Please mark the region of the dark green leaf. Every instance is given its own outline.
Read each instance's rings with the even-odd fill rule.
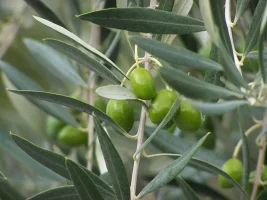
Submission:
[[[47,20],[43,19],[39,17],[35,17],[36,20],[45,25],[66,36],[71,39],[76,43],[80,45],[90,52],[97,56],[99,58],[103,60],[113,67],[115,70],[124,76],[125,76],[124,72],[117,67],[115,63],[114,63],[106,56],[96,49],[86,43],[80,38],[74,34],[64,28],[53,23]]]
[[[234,62],[232,58],[227,51],[225,46],[222,41],[219,41],[219,49],[221,53],[221,57],[222,65],[223,66],[226,77],[234,84],[239,87],[240,86],[247,88],[248,87],[245,81],[236,67]]]
[[[235,109],[243,105],[249,104],[248,103],[248,102],[244,100],[234,100],[221,102],[217,103],[213,103],[203,102],[193,101],[188,99],[188,102],[198,109],[203,113],[207,114],[208,115],[218,115],[223,114],[227,112]]]
[[[94,121],[96,132],[97,132],[101,148],[111,180],[116,196],[118,200],[123,200],[130,199],[130,186],[128,180],[126,171],[124,167],[124,165],[118,153],[109,137],[101,125],[98,119],[94,116]]]
[[[7,63],[0,61],[0,66],[3,71],[7,77],[17,89],[35,90],[39,90],[42,91],[43,89],[40,85],[12,66]],[[64,108],[60,106],[56,105],[46,102],[44,102],[32,99],[29,99],[30,101],[44,111],[53,116],[71,125],[75,126],[78,124],[77,123],[73,116]]]
[[[22,90],[8,90],[11,92],[28,97],[38,99],[55,103],[70,107],[75,109],[86,113],[91,115],[93,113],[101,120],[107,123],[117,130],[120,133],[124,135],[126,132],[122,127],[107,115],[98,109],[90,105],[73,98],[66,96],[52,93],[36,91]]]
[[[12,137],[18,146],[30,156],[37,161],[53,171],[62,176],[65,178],[70,180],[70,177],[67,169],[66,168],[65,161],[65,157],[55,153],[41,148],[16,135],[12,135]],[[97,186],[99,190],[106,198],[113,199],[115,198],[113,190],[104,182],[97,176],[93,173],[82,167],[85,171],[87,174],[93,181]]]
[[[179,70],[168,67],[164,67],[160,69],[160,72],[162,76],[168,84],[182,94],[186,96],[191,98],[204,99],[210,100],[215,99],[222,98],[230,96],[235,96],[236,94],[224,88],[214,85],[208,83],[200,80],[185,73]]]
[[[198,69],[207,70],[217,70],[215,71],[222,70],[222,69],[221,65],[207,58],[205,58],[195,53],[184,48],[166,44],[153,39],[144,38],[138,37],[132,37],[131,40],[146,51],[147,51],[153,55],[175,66],[180,65],[182,65]]]
[[[259,57],[259,51],[252,51],[247,54],[247,58],[256,59],[260,58]],[[266,47],[263,51],[264,59],[266,59],[267,57],[267,51]]]
[[[256,44],[257,43],[260,32],[260,29],[262,18],[265,8],[267,1],[265,0],[259,0],[259,1],[255,10],[254,13],[247,36],[245,42],[244,54],[243,57],[247,57],[246,56],[252,49]]]
[[[61,55],[56,51],[48,46],[42,43],[32,39],[26,38],[24,42],[26,46],[35,59],[39,62],[39,64],[59,79],[63,81],[69,82],[76,85],[87,85],[84,81],[66,58]]]
[[[230,39],[228,31],[226,24],[225,17],[225,0],[217,0],[215,1],[210,1],[213,17],[214,21],[218,28],[218,32],[221,39],[226,48],[227,51],[229,55],[233,55],[233,53]]]
[[[188,200],[199,200],[199,199],[194,191],[186,182],[182,177],[178,176],[177,179],[179,182],[179,184],[184,194],[187,199]]]
[[[235,19],[234,17],[234,22],[235,24],[238,20],[243,14],[246,9],[247,6],[250,0],[237,0],[236,10]]]
[[[173,13],[158,10],[147,8],[111,8],[84,14],[77,16],[81,19],[85,20],[90,21],[101,26],[120,29],[136,32],[150,33],[161,34],[187,34],[201,31],[205,31],[204,25],[202,21],[193,18],[175,14]]]
[[[207,137],[209,135],[207,134],[199,140],[196,144],[191,147],[179,158],[175,160],[167,167],[162,170],[152,181],[148,183],[138,195],[139,198],[153,191],[158,189],[162,186],[166,184],[172,180],[179,175],[182,171],[187,165],[190,160],[195,153],[200,147]]]
[[[58,25],[66,28],[64,24],[53,11],[49,8],[43,3],[39,0],[24,0],[27,4],[33,8],[41,17],[45,18],[50,21]]]
[[[17,189],[16,189],[10,185],[10,184],[6,178],[4,177],[5,178],[0,178],[0,199],[5,200],[25,200],[25,197],[22,196]]]
[[[111,82],[116,84],[120,84],[121,81],[119,80],[113,72],[96,60],[94,58],[90,57],[77,48],[71,45],[61,41],[53,39],[45,39],[45,42],[49,45],[53,47],[66,55],[72,59],[76,61],[81,64],[81,66],[87,67],[88,69],[93,71],[98,75],[102,77],[107,80],[111,81]]]
[[[256,199],[259,200],[266,200],[267,193],[267,189],[265,189],[259,193]]]
[[[68,170],[69,174],[80,199],[81,200],[103,200],[103,198],[96,186],[89,176],[87,176],[87,174],[79,165],[72,161],[68,159],[66,159],[66,166]]]
[[[70,185],[72,186],[65,186],[52,189],[42,192],[31,197],[26,200],[80,200],[79,196],[78,196],[76,191],[74,187],[74,186]]]

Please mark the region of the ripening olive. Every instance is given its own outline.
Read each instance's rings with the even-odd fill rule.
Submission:
[[[86,145],[87,144],[88,136],[87,132],[84,132],[72,126],[67,125],[62,129],[61,130],[58,136],[58,140],[61,141],[61,142],[73,147],[82,145]]]
[[[178,110],[174,116],[174,120],[179,129],[183,131],[196,131],[200,128],[201,122],[201,113],[194,107],[190,104],[184,100],[180,103]]]
[[[142,68],[139,67],[132,71],[132,72],[130,76],[130,82],[131,88],[133,92],[137,97],[141,99],[148,100],[152,99],[155,95],[156,91],[156,85],[153,77],[152,76],[146,69]]]
[[[228,160],[223,164],[222,169],[225,172],[235,180],[235,181],[240,182],[242,178],[243,165],[242,165],[241,161],[235,158],[232,158]],[[229,188],[233,187],[232,183],[230,183],[227,179],[220,175],[219,174],[218,181],[219,185],[224,188]]]
[[[47,136],[51,139],[56,139],[60,131],[65,125],[65,123],[64,122],[57,119],[51,116],[49,116],[48,118],[47,116],[46,125],[46,130]]]
[[[109,116],[123,128],[127,131],[127,132],[131,130],[134,122],[134,112],[132,107],[128,100],[110,100],[107,105],[106,112],[108,116]]]
[[[149,117],[152,122],[156,124],[159,124],[164,118],[167,114],[174,102],[177,97],[178,94],[175,92],[170,90],[164,89],[160,91],[159,91],[153,99],[149,107]]]

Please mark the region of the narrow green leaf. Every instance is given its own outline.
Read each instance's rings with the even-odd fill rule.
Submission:
[[[193,18],[175,14],[173,13],[158,10],[147,8],[112,8],[83,14],[78,16],[80,19],[85,20],[92,22],[101,26],[119,29],[126,30],[134,32],[153,33],[158,34],[187,34],[201,31],[205,31],[204,25],[202,21]]]
[[[150,193],[153,191],[158,189],[162,186],[166,184],[179,175],[182,171],[187,165],[190,160],[195,153],[201,146],[203,142],[204,142],[208,135],[209,134],[207,134],[199,140],[196,144],[191,147],[179,158],[173,161],[169,166],[165,168],[149,183],[143,189],[138,195],[139,198],[145,195],[146,194]]]
[[[238,118],[239,130],[241,134],[242,140],[242,155],[243,171],[242,182],[242,186],[244,190],[247,188],[247,184],[249,183],[250,163],[250,151],[247,136],[246,137],[245,132],[242,127],[243,127],[240,120],[242,116],[241,117],[240,109],[238,109]]]
[[[170,121],[177,110],[181,102],[180,98],[178,97],[180,96],[178,96],[173,104],[167,114],[151,135],[149,137],[135,153],[134,156],[135,156],[145,148],[153,139],[162,128]]]
[[[85,81],[84,81],[66,58],[61,55],[58,54],[58,52],[46,45],[42,43],[35,40],[29,38],[25,38],[24,43],[34,58],[38,61],[40,65],[50,72],[50,73],[54,75],[59,79],[63,81],[69,82],[76,85],[86,85]]]
[[[236,67],[234,62],[232,58],[227,51],[225,46],[221,40],[219,42],[219,49],[221,53],[221,57],[222,65],[224,69],[225,74],[226,76],[229,80],[230,81],[237,86],[240,87],[248,88],[248,87],[245,81]]]
[[[26,200],[80,200],[79,196],[78,196],[76,191],[74,187],[74,186],[70,185],[72,186],[65,186],[52,189],[42,192],[31,197]]]
[[[177,179],[182,190],[184,194],[187,199],[188,200],[199,200],[199,199],[195,192],[194,191],[186,182],[182,177],[178,176]]]
[[[214,21],[218,28],[218,32],[221,39],[226,48],[226,49],[229,54],[229,55],[233,55],[233,53],[230,39],[228,31],[226,24],[225,17],[225,0],[217,0],[215,1],[210,1],[211,6],[213,15]]]
[[[233,100],[216,103],[201,102],[195,101],[188,99],[188,102],[201,111],[201,112],[206,114],[207,115],[218,115],[223,114],[230,111],[235,109],[243,105],[249,104],[248,103],[248,102],[244,100]]]
[[[117,67],[115,63],[114,63],[106,56],[96,49],[86,43],[80,38],[64,28],[49,21],[35,16],[34,18],[41,23],[47,26],[64,35],[71,39],[76,43],[82,46],[89,51],[95,55],[99,58],[103,60],[113,67],[115,70],[124,76],[125,76],[124,72]]]
[[[130,100],[139,99],[133,93],[130,89],[123,87],[119,85],[108,85],[106,86],[100,87],[96,89],[96,93],[101,96],[106,98],[111,99],[123,100],[130,99]]]
[[[94,121],[96,132],[97,132],[101,148],[111,180],[116,196],[118,200],[123,200],[130,199],[130,186],[128,180],[126,171],[123,163],[118,153],[109,137],[101,125],[98,119],[94,116]]]
[[[252,51],[248,53],[246,57],[249,58],[254,59],[258,59],[259,57],[259,51]],[[265,60],[267,57],[267,49],[265,49],[267,48],[263,49],[263,54]]]
[[[62,156],[53,152],[49,151],[39,147],[20,137],[12,134],[11,136],[18,146],[30,156],[37,161],[53,171],[65,178],[69,180],[70,180],[70,177],[67,169],[66,168],[65,161],[65,157]],[[95,183],[99,190],[105,197],[110,199],[114,199],[114,191],[104,182],[97,176],[93,173],[89,171],[85,168],[81,166],[85,171],[90,178]]]
[[[175,65],[173,66],[181,65],[190,67],[203,70],[217,70],[215,71],[222,70],[222,69],[221,65],[207,58],[205,58],[201,56],[200,55],[181,47],[166,44],[153,39],[144,38],[138,37],[132,37],[130,40],[146,51],[159,58],[169,63]]]
[[[157,9],[160,10],[171,12],[173,8],[175,0],[159,0],[158,3],[159,7],[158,5]]]
[[[176,0],[173,8],[173,13],[179,14],[180,15],[184,15],[184,16],[188,15],[188,14],[191,9],[193,5],[193,0]]]
[[[236,94],[224,88],[214,85],[208,83],[200,80],[185,73],[179,70],[174,69],[169,67],[164,67],[160,69],[160,72],[162,76],[168,84],[182,94],[188,97],[192,98],[212,100],[213,99],[222,98],[230,96],[235,96]]]
[[[246,56],[252,49],[256,44],[257,43],[260,32],[261,21],[267,2],[266,0],[259,0],[259,1],[255,10],[254,13],[247,36],[245,41],[245,45],[243,57],[247,57]]]
[[[1,61],[0,62],[0,67],[3,71],[7,77],[17,89],[35,90],[39,90],[42,91],[43,89],[40,85],[12,66],[5,62]],[[64,108],[60,106],[56,105],[46,102],[44,102],[32,99],[28,99],[39,108],[49,114],[71,125],[76,126],[77,126],[77,123],[73,116]]]
[[[246,9],[248,4],[250,0],[237,0],[236,11],[235,17],[234,19],[234,23],[238,23],[237,22],[239,19],[243,14]]]
[[[72,161],[68,159],[66,159],[66,163],[65,163],[72,181],[80,199],[81,200],[103,200],[103,198],[93,181],[92,181],[90,177],[88,177],[86,173],[79,165]]]
[[[0,178],[0,199],[5,200],[25,200],[25,197],[22,196],[17,189],[16,189],[12,186],[10,184],[8,180],[9,179],[4,178]]]
[[[43,3],[39,0],[24,0],[27,4],[33,8],[41,17],[45,18],[50,21],[56,24],[65,28],[67,27],[64,24],[53,11],[49,8]]]
[[[120,84],[121,81],[118,79],[114,73],[102,64],[93,58],[82,52],[82,51],[75,47],[71,45],[61,41],[53,39],[45,39],[45,42],[49,45],[68,56],[70,58],[76,61],[81,64],[83,65],[80,65],[88,68],[88,69],[93,71],[98,75],[102,77],[107,80],[111,81],[111,82],[116,84]]]
[[[128,4],[128,0],[116,0],[116,6],[119,8],[126,8]]]
[[[73,108],[82,112],[84,112],[90,115],[93,113],[101,120],[112,126],[114,128],[121,134],[126,134],[126,131],[117,123],[107,115],[98,109],[90,105],[73,98],[67,96],[51,93],[38,91],[20,90],[8,90],[11,92],[21,95],[31,98],[34,98],[42,100],[51,102],[69,107]]]

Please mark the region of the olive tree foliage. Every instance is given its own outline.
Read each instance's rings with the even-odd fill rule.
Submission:
[[[82,159],[77,159],[79,140],[74,142],[76,135],[67,138],[62,134],[60,142],[50,138],[58,150],[54,151],[42,148],[21,137],[19,131],[5,135],[3,147],[8,144],[13,148],[12,153],[25,156],[24,163],[38,170],[43,176],[68,183],[59,187],[54,187],[30,197],[12,185],[8,177],[0,172],[0,199],[7,200],[20,199],[39,200],[46,199],[89,200],[110,199],[119,200],[152,199],[176,199],[181,196],[187,199],[203,199],[207,197],[214,199],[266,199],[266,186],[267,177],[264,171],[266,144],[267,99],[266,80],[266,58],[265,41],[267,18],[266,0],[251,1],[247,0],[205,0],[116,0],[116,7],[105,8],[109,1],[66,1],[61,5],[70,4],[73,11],[71,17],[77,17],[73,22],[61,17],[60,10],[56,12],[42,1],[24,0],[35,11],[34,20],[41,26],[58,33],[57,37],[38,40],[27,37],[22,40],[32,57],[39,65],[35,67],[42,69],[54,75],[59,80],[74,88],[74,93],[69,95],[47,91],[35,80],[20,70],[19,66],[14,66],[4,60],[0,60],[0,68],[9,84],[6,92],[23,97],[43,111],[66,125],[74,127],[84,134],[88,134],[86,144],[83,148]],[[152,90],[147,90],[154,80],[156,89],[165,88],[176,94],[163,118],[156,124],[152,124],[149,113],[152,97],[139,99],[143,95],[147,97]],[[184,101],[202,115],[199,124],[200,128],[184,130],[178,123],[173,123]],[[242,178],[237,179],[231,172],[220,167],[231,157],[228,149],[224,148],[223,138],[231,139],[233,146],[230,150],[234,159],[240,159],[242,163]],[[119,113],[115,117],[96,103],[97,99],[127,101],[133,110]],[[130,73],[143,66],[152,81],[136,88]],[[146,160],[163,158],[167,159],[154,172],[142,171],[146,166]],[[235,192],[232,196],[227,194],[227,190],[215,188],[217,177],[224,178]],[[135,146],[127,160],[122,155],[120,146],[128,146],[115,141],[115,137]],[[193,115],[189,114],[182,123],[190,127],[194,126]],[[221,131],[226,122],[232,125],[227,134]],[[64,153],[63,141],[69,145]],[[215,176],[214,184],[206,184]],[[125,51],[131,54],[120,58]],[[88,8],[86,13],[82,8],[85,4]],[[229,122],[228,117],[232,117],[234,123]],[[250,134],[255,132],[256,137],[252,138]],[[159,153],[148,155],[150,151]],[[140,96],[143,90],[148,92]],[[174,129],[169,129],[170,123]],[[218,134],[229,135],[225,137]]]

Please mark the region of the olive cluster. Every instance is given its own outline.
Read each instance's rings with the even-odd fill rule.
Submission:
[[[150,72],[143,68],[139,67],[133,70],[129,77],[130,81],[131,91],[135,94],[137,98],[144,100],[151,100],[151,103],[149,107],[148,115],[151,121],[156,124],[159,124],[165,117],[179,94],[175,91],[164,89],[157,92],[156,89],[156,85],[155,81]],[[196,131],[200,128],[201,124],[201,113],[194,107],[187,102],[188,101],[183,100],[180,104],[178,109],[174,115],[173,119],[164,127],[166,129],[175,127],[175,124],[181,131]],[[107,105],[106,113],[115,121],[128,132],[131,130],[134,123],[134,112],[132,107],[128,100],[110,100]]]
[[[68,125],[64,122],[57,119],[53,117],[49,116],[46,121],[46,132],[49,139],[57,141],[64,145],[66,145],[70,147],[76,147],[89,144],[88,143],[88,133],[82,129]],[[94,106],[103,112],[105,112],[106,108],[106,103],[100,98],[96,98],[94,102]],[[80,120],[78,116],[82,114],[76,110],[71,110],[72,114],[75,116],[76,120],[80,122],[80,124],[83,124],[82,120]],[[73,97],[79,100],[82,100],[78,97]]]
[[[225,172],[237,182],[241,184],[243,172],[243,165],[241,161],[239,159],[235,158],[230,158],[230,159],[226,161],[223,165],[221,169]],[[227,179],[220,175],[219,177],[218,175],[218,181],[219,185],[223,188],[232,188],[233,186],[233,184],[227,180]],[[249,177],[249,181],[246,188],[246,192],[249,194],[251,194],[253,186],[253,180],[255,177],[255,171],[251,171]],[[261,175],[261,181],[267,181],[267,166],[263,166],[262,168]],[[260,187],[259,190],[262,190],[263,188],[264,187]]]

